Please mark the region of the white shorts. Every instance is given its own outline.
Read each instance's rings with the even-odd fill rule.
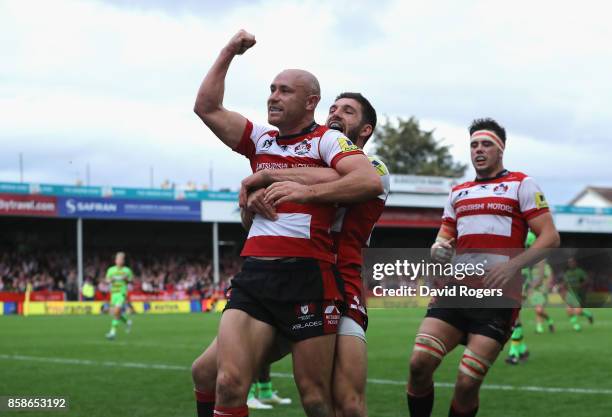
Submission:
[[[361,326],[353,319],[346,316],[341,316],[337,334],[339,336],[353,336],[358,338],[364,341],[364,343],[367,343],[366,339],[365,332]]]

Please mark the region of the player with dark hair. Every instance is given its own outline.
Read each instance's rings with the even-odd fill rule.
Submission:
[[[492,119],[477,119],[469,127],[471,160],[476,172],[476,179],[453,187],[444,210],[441,227],[431,250],[433,259],[448,263],[456,253],[467,252],[469,248],[478,248],[480,254],[497,260],[488,271],[485,279],[487,283],[508,282],[515,277],[525,265],[532,264],[542,257],[541,249],[557,247],[560,240],[543,194],[533,179],[522,173],[507,171],[502,164],[506,140],[506,130]],[[407,392],[408,406],[412,417],[431,416],[434,398],[433,374],[447,353],[460,344],[465,344],[466,348],[461,359],[449,416],[476,416],[479,403],[479,389],[489,369],[506,343],[518,312],[518,308],[459,308],[439,307],[436,299],[429,308],[417,334],[411,359]],[[500,256],[500,251],[523,247],[528,229],[532,229],[537,237],[531,248],[514,257]]]
[[[361,272],[362,261],[361,250],[369,245],[369,238],[376,222],[382,213],[389,190],[389,173],[383,162],[375,156],[370,156],[370,161],[380,175],[385,191],[376,198],[361,203],[339,206],[333,228],[338,270],[343,280],[346,293],[345,301],[347,309],[341,318],[336,349],[332,387],[337,415],[348,416],[365,416],[367,412],[365,398],[367,367],[366,331],[368,321]],[[361,93],[347,92],[337,96],[328,113],[327,126],[344,132],[350,140],[360,148],[364,147],[374,131],[377,121],[375,109]],[[255,174],[243,182],[246,188],[269,185],[265,193],[269,197],[268,202],[273,203],[276,198],[297,198],[308,185],[333,180],[337,177],[337,173],[329,169],[294,168],[274,171],[268,170]],[[249,206],[257,210],[266,204],[258,200],[254,192]]]
[[[274,221],[256,214],[241,255],[247,258],[240,273],[233,278],[227,306],[221,318],[216,345],[217,369],[216,392],[203,392],[196,387],[199,417],[217,415],[243,417],[249,414],[246,402],[250,385],[264,362],[278,332],[291,341],[294,375],[304,409],[308,416],[332,416],[334,412],[330,383],[333,370],[333,358],[343,293],[333,262],[331,227],[335,212],[334,201],[352,202],[369,199],[381,193],[383,188],[378,175],[360,149],[342,133],[314,123],[314,111],[320,99],[320,86],[315,76],[305,70],[285,70],[275,77],[270,87],[268,102],[268,122],[278,129],[252,123],[240,114],[226,110],[223,106],[225,76],[234,57],[245,52],[255,44],[255,37],[244,31],[239,31],[221,52],[200,86],[194,111],[222,142],[235,151],[247,157],[254,172],[264,169],[303,166],[334,168],[342,177],[334,181],[309,186],[308,192],[295,201],[288,195],[274,200],[277,216]]]
[[[384,163],[374,156],[369,158],[380,177],[386,191],[378,197],[364,202],[340,207],[336,213],[333,229],[337,266],[344,283],[346,310],[341,317],[338,332],[332,384],[334,404],[337,415],[350,416],[366,416],[365,394],[367,366],[366,338],[367,314],[360,271],[362,262],[361,249],[368,246],[369,236],[384,207],[389,188],[389,175]],[[254,189],[285,180],[284,189],[288,191],[295,187],[337,180],[339,174],[330,168],[291,168],[287,169],[259,171],[243,181],[245,203],[247,210],[242,210],[244,227],[248,229],[254,213],[273,219],[277,216],[274,205],[265,201],[265,188]],[[326,126],[344,132],[351,141],[362,148],[371,136],[376,124],[376,113],[367,99],[358,93],[344,93],[339,95],[329,110]],[[196,385],[201,391],[211,390],[210,384],[216,372],[216,347],[214,344],[194,362],[193,373]],[[246,197],[248,188],[253,191]],[[282,350],[274,359],[283,355]]]

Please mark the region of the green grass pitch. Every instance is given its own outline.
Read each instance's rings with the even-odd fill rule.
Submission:
[[[132,334],[124,334],[120,327],[116,341],[108,341],[103,337],[110,324],[109,316],[0,317],[0,395],[60,396],[69,398],[69,412],[0,412],[0,416],[65,416],[112,417],[195,416],[195,408],[190,375],[190,363],[214,337],[220,315],[216,314],[190,314],[186,315],[135,315]],[[527,363],[512,368],[499,359],[489,373],[481,397],[480,416],[503,416],[612,417],[612,310],[595,310],[595,325],[584,324],[582,333],[572,331],[563,309],[551,310],[557,326],[557,333],[535,335],[532,310],[522,311],[526,340],[532,355]],[[406,367],[416,330],[424,312],[416,309],[388,309],[370,311],[369,347],[369,379],[367,397],[370,417],[408,416],[405,398]],[[292,363],[287,359],[273,365],[274,385],[281,395],[292,397],[294,405],[278,407],[273,410],[251,411],[250,415],[258,417],[303,416],[293,381],[289,376]],[[446,416],[461,350],[457,349],[448,355],[436,374],[437,389],[434,416]]]

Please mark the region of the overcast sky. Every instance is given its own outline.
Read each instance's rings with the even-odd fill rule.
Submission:
[[[458,160],[469,162],[467,127],[474,117],[496,117],[508,130],[505,167],[529,173],[541,184],[553,204],[565,204],[586,185],[612,186],[612,166],[608,128],[612,118],[612,30],[609,24],[610,11],[606,2],[549,2],[435,1],[431,2],[383,1],[228,1],[169,0],[45,1],[0,1],[0,181],[19,181],[19,153],[23,153],[26,182],[71,184],[84,179],[89,164],[91,185],[149,186],[151,166],[157,186],[166,178],[181,185],[190,180],[208,184],[210,165],[214,166],[214,187],[234,188],[249,171],[247,160],[224,147],[191,111],[200,81],[222,47],[240,27],[255,34],[258,45],[234,61],[227,80],[225,105],[252,119],[265,121],[265,104],[271,79],[283,68],[306,68],[319,77],[323,95],[317,116],[321,123],[334,96],[341,91],[361,91],[372,101],[381,118],[417,116],[424,128],[436,130]]]

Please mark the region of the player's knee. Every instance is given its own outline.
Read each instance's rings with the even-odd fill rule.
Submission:
[[[193,363],[191,368],[192,374],[192,378],[195,385],[198,389],[204,389],[214,391],[215,387],[216,379],[216,369],[210,369],[207,363],[202,357],[198,357]]]
[[[353,394],[342,399],[339,404],[336,405],[338,413],[337,414],[343,417],[366,417],[365,406],[365,402],[364,397],[356,394]]]
[[[219,370],[217,374],[216,383],[216,396],[219,401],[226,404],[238,401],[244,393],[248,392],[251,381],[243,375],[236,369],[229,369],[227,370]]]
[[[328,414],[318,414],[323,410],[327,412],[329,411],[329,406],[331,402],[329,394],[330,390],[329,384],[323,379],[300,378],[300,380],[296,382],[298,385],[302,404],[308,416],[326,415]]]
[[[202,379],[201,376],[201,372],[199,368],[199,358],[196,358],[192,364],[191,369],[191,373],[193,382],[196,384]]]
[[[321,393],[314,391],[309,392],[301,393],[301,400],[302,404],[307,416],[326,416],[330,414],[329,405],[324,395]]]
[[[466,348],[460,362],[459,369],[459,374],[457,383],[462,389],[467,390],[473,389],[474,386],[477,390],[486,375],[491,364],[488,360]]]
[[[410,379],[413,386],[417,386],[423,384],[428,384],[432,377],[435,370],[440,362],[440,360],[429,355],[418,352],[414,352],[410,360],[409,369]]]
[[[478,398],[479,391],[482,380],[477,380],[472,377],[462,373],[459,373],[455,386],[455,397],[459,399],[463,402],[470,402]]]
[[[313,395],[302,395],[301,401],[305,412],[306,416],[311,417],[328,417],[333,415],[333,410],[331,409],[331,405],[329,401],[326,401],[325,397],[321,395],[311,394]]]
[[[411,378],[417,380],[430,378],[436,368],[447,352],[445,344],[439,339],[427,334],[421,333],[416,336],[413,353],[410,362],[410,372]]]

